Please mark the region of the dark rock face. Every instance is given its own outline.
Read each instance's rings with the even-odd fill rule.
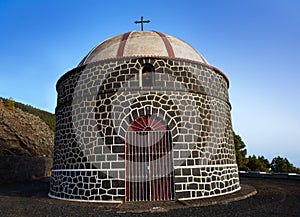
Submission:
[[[53,150],[54,136],[54,132],[38,117],[28,113],[24,112],[16,107],[13,111],[8,109],[4,106],[2,101],[0,101],[0,155],[12,155],[27,156],[52,157]]]
[[[16,156],[0,156],[0,184],[6,183],[23,182],[30,181],[46,177],[50,175],[52,164],[52,158],[46,157],[38,157]]]

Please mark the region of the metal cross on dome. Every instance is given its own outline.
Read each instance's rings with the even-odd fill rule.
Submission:
[[[140,21],[136,21],[133,23],[137,24],[141,24],[141,31],[143,31],[144,30],[143,25],[145,23],[150,23],[150,20],[145,20],[144,21],[143,16],[141,16],[141,20]]]

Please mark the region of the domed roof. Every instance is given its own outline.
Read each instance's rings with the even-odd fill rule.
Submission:
[[[116,58],[133,57],[163,57],[185,59],[195,61],[206,64],[208,64],[204,58],[193,48],[185,42],[175,37],[165,34],[158,32],[137,31],[134,31],[119,35],[104,41],[98,45],[80,62],[79,66],[103,60],[108,59]]]

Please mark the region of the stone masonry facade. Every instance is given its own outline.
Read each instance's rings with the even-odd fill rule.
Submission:
[[[228,97],[228,82],[226,77],[216,69],[207,65],[187,60],[156,57],[148,58],[128,58],[105,60],[78,67],[68,72],[60,78],[57,84],[58,98],[56,112],[57,118],[52,176],[49,196],[62,199],[86,201],[104,201],[119,202],[125,200],[126,187],[126,133],[131,123],[138,118],[147,115],[151,115],[164,120],[172,134],[172,149],[175,199],[192,199],[216,196],[233,192],[240,189],[237,167],[235,157],[232,126],[230,112],[231,108]],[[153,67],[153,84],[144,86],[142,70],[145,65]]]

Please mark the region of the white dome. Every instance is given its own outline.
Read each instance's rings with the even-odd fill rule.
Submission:
[[[104,41],[97,46],[80,62],[79,66],[107,59],[111,59],[129,57],[164,57],[181,59],[185,59],[195,61],[206,64],[208,64],[204,58],[193,48],[185,42],[175,37],[158,32],[134,31],[119,35]]]

